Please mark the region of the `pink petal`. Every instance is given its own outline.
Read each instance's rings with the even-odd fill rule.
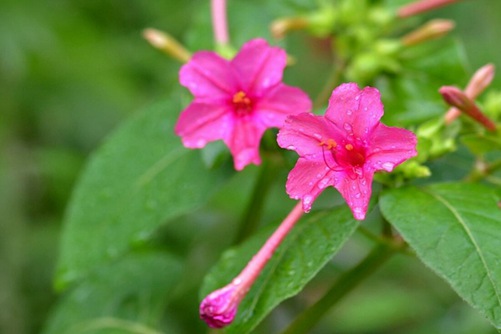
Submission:
[[[361,220],[365,219],[366,212],[370,201],[373,172],[365,170],[363,175],[358,178],[351,178],[345,175],[344,177],[339,178],[340,182],[334,185],[336,189],[340,192],[350,208],[356,220]]]
[[[255,39],[244,44],[240,51],[231,62],[244,91],[251,91],[258,95],[266,89],[275,85],[281,81],[284,69],[286,65],[286,55],[285,51],[277,47],[270,47],[264,39]]]
[[[373,129],[378,123],[383,114],[383,106],[380,98],[380,94],[377,89],[370,87],[366,87],[361,91],[355,83],[347,83],[339,86],[334,90],[330,98],[325,116],[346,132],[346,135],[353,135],[359,138],[365,139],[369,136]]]
[[[334,185],[336,173],[332,172],[322,161],[313,161],[303,158],[299,158],[294,168],[290,172],[286,184],[286,190],[289,196],[294,199],[301,199],[302,203],[303,209],[306,212],[310,211],[313,202],[327,186]]]
[[[297,114],[305,112],[311,112],[312,104],[307,94],[300,89],[295,87],[291,87],[283,84],[279,84],[268,90],[258,101],[255,108],[255,111],[260,119],[260,121],[268,127],[282,127],[285,120],[288,115]]]
[[[384,170],[391,172],[394,168],[394,167],[408,159],[417,155],[416,147],[417,139],[415,135],[410,131],[405,129],[393,127],[389,127],[383,124],[379,124],[373,132],[371,139],[371,144],[368,149],[366,165],[370,166],[374,170]]]
[[[175,127],[175,133],[181,137],[184,145],[190,148],[201,148],[205,146],[207,142],[226,138],[230,132],[232,123],[231,117],[232,113],[224,104],[219,105],[215,104],[200,103],[195,101],[190,104],[181,114]]]
[[[336,129],[332,127],[332,123],[327,120],[322,116],[317,116],[310,113],[303,113],[297,115],[289,116],[280,130],[277,139],[279,146],[283,148],[296,151],[300,157],[309,157],[310,161],[314,156],[321,161],[323,152],[320,143],[328,139],[338,140],[339,135],[335,133]]]
[[[194,96],[198,98],[226,98],[233,95],[237,89],[236,82],[234,78],[234,74],[228,61],[222,58],[213,52],[205,51],[201,51],[194,54],[188,63],[182,66],[180,73],[180,84],[187,87]]]
[[[251,163],[260,164],[261,160],[259,154],[259,146],[261,138],[265,130],[265,128],[251,119],[241,118],[235,118],[234,122],[234,127],[231,136],[225,140],[226,145],[228,146],[233,156],[235,169],[238,170],[242,170],[247,165]]]

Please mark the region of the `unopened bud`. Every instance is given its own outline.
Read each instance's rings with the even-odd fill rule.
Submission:
[[[274,38],[279,39],[284,38],[287,33],[294,30],[300,30],[305,28],[308,26],[308,22],[305,18],[299,17],[292,17],[290,18],[284,18],[278,19],[272,22],[270,29],[271,33]]]
[[[202,319],[207,323],[209,327],[216,328],[222,328],[227,326],[232,323],[237,312],[238,306],[244,294],[239,293],[238,286],[232,283],[225,287],[215,291],[210,294],[201,302],[199,311],[201,319]]]
[[[465,94],[470,98],[474,99],[488,87],[492,81],[494,77],[495,71],[495,66],[492,64],[487,64],[482,67],[475,72],[465,89]]]
[[[189,61],[191,57],[191,53],[185,48],[176,40],[171,36],[166,33],[152,28],[148,28],[143,31],[143,36],[151,45],[167,54],[168,55],[184,63]]]
[[[495,68],[494,64],[487,64],[482,67],[476,71],[470,80],[464,92],[467,96],[473,100],[485,90],[490,84],[494,78]],[[453,107],[448,110],[445,116],[445,120],[446,124],[450,124],[454,120],[460,115],[460,110]]]
[[[439,89],[440,93],[448,104],[455,107],[481,124],[490,131],[496,131],[496,125],[485,115],[481,111],[475,104],[473,100],[469,98],[466,94],[456,87],[450,86],[444,86]]]
[[[409,33],[402,38],[402,44],[406,46],[414,45],[430,40],[442,37],[455,28],[455,22],[451,20],[441,19],[435,19],[428,22],[419,28]]]
[[[403,18],[419,14],[425,12],[433,10],[457,2],[461,0],[419,0],[412,3],[403,6],[399,8],[397,12],[397,16]]]

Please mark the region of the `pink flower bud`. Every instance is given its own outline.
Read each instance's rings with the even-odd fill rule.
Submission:
[[[402,43],[407,46],[415,45],[426,41],[434,39],[439,38],[445,35],[450,31],[454,29],[455,24],[452,20],[440,19],[436,19],[428,22],[424,25],[416,30],[409,33],[402,38]]]
[[[210,294],[201,302],[199,310],[200,316],[211,328],[222,328],[232,323],[237,312],[238,305],[240,301],[239,297],[241,294],[237,292],[238,287],[232,283],[225,287],[215,291]]]
[[[490,131],[496,131],[496,125],[475,105],[474,101],[470,98],[462,91],[459,88],[451,86],[444,86],[439,89],[440,93],[448,104],[458,109],[470,117],[474,119],[483,126]]]
[[[419,14],[425,12],[433,10],[444,6],[458,2],[460,0],[420,0],[403,6],[398,10],[397,15],[402,18],[403,18]]]
[[[473,100],[485,90],[490,84],[494,78],[495,68],[494,64],[487,64],[482,67],[475,72],[464,91],[467,97],[471,98]],[[459,116],[461,112],[458,108],[452,107],[447,112],[445,116],[445,123],[449,124]]]

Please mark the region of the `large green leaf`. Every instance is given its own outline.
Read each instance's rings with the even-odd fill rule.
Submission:
[[[207,170],[201,160],[199,151],[185,149],[172,131],[178,114],[182,108],[179,96],[169,100],[134,116],[114,133],[92,157],[75,190],[68,209],[62,237],[62,249],[57,274],[57,286],[63,289],[67,284],[84,276],[93,269],[119,257],[132,247],[138,246],[145,241],[158,226],[178,216],[194,210],[205,202],[223,178],[221,170]]]
[[[156,328],[164,310],[169,294],[179,281],[181,270],[181,265],[179,261],[164,253],[151,253],[130,255],[108,266],[104,266],[92,274],[88,276],[86,280],[70,291],[60,301],[48,323],[45,334],[67,334],[84,333],[90,334],[131,333],[153,333],[152,328]]]
[[[380,202],[382,213],[416,252],[420,259],[449,283],[458,294],[490,320],[497,328],[501,328],[501,211],[498,206],[498,199],[490,188],[480,185],[459,183],[428,186],[423,188],[409,187],[391,190],[384,193]]]
[[[344,206],[331,211],[313,214],[299,222],[293,229],[275,253],[241,304],[236,318],[233,324],[227,328],[227,333],[236,333],[241,334],[248,333],[277,305],[282,301],[298,293],[332,257],[352,234],[358,225],[348,207]],[[263,233],[257,235],[241,246],[224,253],[221,259],[206,277],[201,291],[203,296],[229,283],[243,268],[249,259],[255,254],[272,232],[267,228]]]

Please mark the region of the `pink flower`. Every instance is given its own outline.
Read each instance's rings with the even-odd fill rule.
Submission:
[[[232,60],[223,59],[214,52],[204,51],[195,53],[190,61],[180,69],[180,83],[189,89],[194,96],[194,100],[181,114],[175,128],[176,135],[181,136],[184,146],[191,148],[203,148],[207,142],[222,139],[229,148],[233,156],[236,170],[241,170],[250,163],[259,164],[261,160],[259,154],[259,144],[264,131],[271,127],[281,127],[288,115],[311,111],[311,101],[305,93],[297,88],[288,86],[282,83],[282,76],[286,63],[286,52],[277,47],[270,47],[264,39],[255,39],[246,43]]]
[[[390,172],[399,164],[416,155],[416,137],[412,132],[405,129],[386,126],[379,121],[384,113],[379,91],[371,86],[360,90],[355,83],[347,83],[336,88],[331,95],[325,116],[317,116],[310,113],[305,113],[288,117],[285,124],[278,134],[278,143],[283,148],[296,151],[300,156],[296,165],[289,174],[286,186],[287,192],[291,198],[302,200],[303,209],[307,212],[311,209],[312,203],[326,187],[333,186],[338,190],[346,201],[356,219],[364,220],[370,198],[373,175],[376,171],[383,170]]]

